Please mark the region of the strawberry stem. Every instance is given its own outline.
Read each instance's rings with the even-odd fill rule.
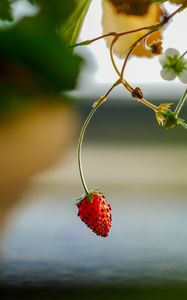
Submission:
[[[108,96],[113,89],[122,82],[120,81],[122,80],[117,80],[107,92],[107,93],[94,103],[91,111],[87,117],[82,127],[79,138],[78,145],[78,165],[79,169],[80,177],[84,190],[87,195],[91,194],[90,193],[87,186],[84,175],[83,171],[82,162],[82,146],[85,133],[85,132],[90,121],[93,116],[98,108],[106,101]]]
[[[147,37],[153,33],[157,31],[158,30],[153,30],[148,32],[142,36],[131,45],[129,50],[124,61],[121,72],[120,76],[122,80],[124,76],[124,72],[128,61],[131,55],[134,51],[135,49],[140,43],[142,41]]]
[[[132,44],[124,62],[122,69],[122,71],[120,72],[115,62],[113,54],[113,48],[118,39],[118,37],[115,37],[112,42],[110,48],[110,58],[113,66],[115,70],[119,77],[119,80],[123,85],[130,93],[132,96],[134,91],[134,90],[132,86],[129,84],[127,80],[123,79],[123,77],[126,65],[127,65],[127,62],[131,54],[140,41],[142,40],[154,31],[150,31],[152,32],[147,33],[142,37],[134,43]],[[159,107],[156,106],[150,102],[145,99],[141,96],[142,97],[134,97],[138,99],[138,101],[152,109],[152,110],[157,111],[159,110]]]
[[[187,95],[187,89],[186,89],[183,95],[179,101],[179,102],[174,112],[174,113],[177,118],[179,114],[181,109],[182,109],[183,106],[185,102]]]
[[[106,37],[110,37],[110,36],[115,38],[115,37],[119,38],[119,37],[134,33],[136,32],[148,30],[160,30],[164,25],[168,23],[170,19],[174,17],[177,13],[179,13],[184,10],[187,6],[186,4],[182,4],[181,6],[177,8],[174,12],[164,18],[159,22],[153,25],[150,25],[134,29],[123,32],[110,32],[92,39],[83,41],[84,42],[77,43],[73,45],[72,45],[68,48],[74,48],[80,46],[89,45],[97,41]]]
[[[82,127],[80,134],[78,145],[78,163],[80,176],[81,180],[84,190],[87,195],[89,194],[89,191],[86,183],[85,180],[83,172],[82,163],[82,146],[85,132],[88,125],[92,117],[96,111],[97,110],[97,106],[95,106],[91,111],[90,113],[86,119]]]
[[[181,60],[187,53],[187,49],[185,52],[183,52],[182,56],[181,54],[177,61],[174,65],[174,66],[178,66],[177,65]]]

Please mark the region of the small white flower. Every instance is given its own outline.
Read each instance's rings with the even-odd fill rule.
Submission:
[[[187,69],[185,70],[178,76],[181,82],[186,83],[187,83]]]
[[[160,73],[162,78],[165,80],[171,81],[175,79],[176,77],[176,73],[172,70],[168,70],[167,68],[163,68]]]
[[[181,82],[186,83],[187,83],[187,60],[182,56],[180,54],[178,50],[173,48],[168,48],[163,54],[159,56],[159,61],[162,66],[162,69],[160,73],[162,78],[169,81],[174,80],[177,76]]]

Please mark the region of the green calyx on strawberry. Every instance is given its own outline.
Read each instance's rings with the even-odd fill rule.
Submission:
[[[80,201],[77,203],[78,211],[78,215],[83,222],[95,233],[99,236],[106,237],[108,236],[111,225],[112,220],[111,209],[110,205],[107,202],[104,195],[101,193],[97,191],[93,191],[88,194],[82,197]]]

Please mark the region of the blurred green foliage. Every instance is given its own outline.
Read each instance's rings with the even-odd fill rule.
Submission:
[[[53,99],[63,91],[73,89],[75,86],[80,69],[82,60],[71,52],[73,51],[68,49],[69,43],[76,40],[82,24],[85,15],[91,0],[82,1],[72,0],[65,1],[57,0],[50,1],[44,0],[29,0],[30,3],[38,8],[38,12],[33,16],[26,16],[20,20],[14,20],[13,13],[12,4],[20,0],[0,0],[0,21],[6,21],[5,26],[0,26],[0,97],[0,113],[14,110],[16,107],[20,107],[24,103],[42,97],[47,97]]]
[[[10,1],[0,0],[0,19],[3,20],[12,21],[12,16],[11,5]]]

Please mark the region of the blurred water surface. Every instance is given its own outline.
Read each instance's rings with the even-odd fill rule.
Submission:
[[[59,185],[52,186],[41,184],[32,184],[23,197],[25,201],[12,214],[1,243],[0,282],[1,286],[36,286],[45,285],[66,287],[89,286],[117,286],[127,286],[135,284],[157,284],[171,282],[187,282],[187,210],[186,193],[171,193],[154,190],[152,192],[138,191],[125,192],[123,188],[114,190],[110,189],[106,195],[113,208],[113,222],[112,229],[108,238],[99,238],[90,231],[77,217],[77,209],[74,203],[76,190],[63,188]]]

